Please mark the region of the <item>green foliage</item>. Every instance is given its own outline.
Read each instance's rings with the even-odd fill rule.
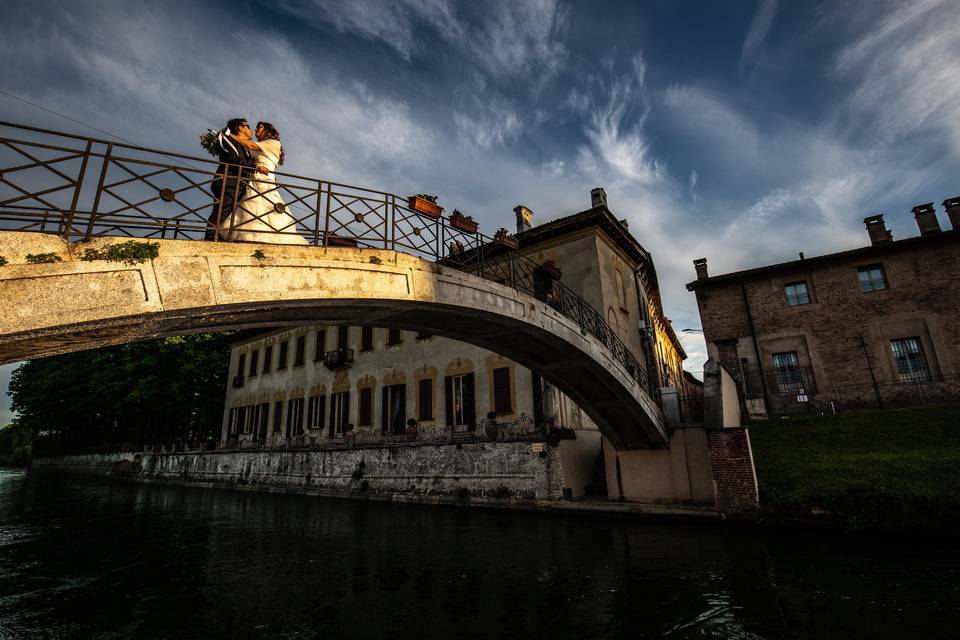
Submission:
[[[27,254],[26,259],[27,263],[32,264],[50,264],[63,261],[56,253],[41,253],[39,254]]]
[[[18,415],[18,422],[34,434],[35,448],[75,449],[112,443],[165,443],[202,440],[219,435],[229,359],[229,336],[225,334],[197,334],[136,343],[28,361],[13,372],[10,387],[12,408]]]
[[[0,429],[0,466],[23,466],[28,465],[32,458],[32,433],[26,426],[18,422],[14,422]]]
[[[0,255],[0,266],[4,266],[8,264],[8,261],[4,256]]]
[[[759,484],[762,509],[776,517],[810,519],[812,513],[837,521],[851,529],[939,528],[960,524],[960,469],[956,462],[960,457],[960,407],[942,407],[842,414],[831,416],[795,418],[751,425],[750,433]]]
[[[132,266],[159,257],[159,243],[150,242],[127,241],[122,243],[110,245],[103,251],[87,247],[78,259],[84,261],[104,260],[118,262]]]
[[[255,259],[259,261],[263,261],[266,257],[265,253],[260,249],[256,249],[251,256]]]

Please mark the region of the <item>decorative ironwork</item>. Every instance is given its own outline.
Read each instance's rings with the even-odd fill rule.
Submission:
[[[101,236],[203,239],[209,230],[232,231],[241,228],[230,212],[217,212],[217,207],[227,200],[227,188],[233,188],[237,209],[260,194],[251,189],[240,193],[241,181],[218,180],[227,167],[216,161],[0,121],[0,228],[58,234],[71,241]],[[448,220],[411,209],[409,199],[381,191],[292,174],[275,173],[276,181],[264,194],[282,199],[273,210],[290,214],[293,226],[262,233],[298,234],[315,246],[347,246],[401,251],[506,285],[535,297],[578,324],[582,333],[594,336],[604,344],[624,370],[646,392],[649,388],[646,370],[597,311],[573,291],[558,281],[546,288],[537,284],[538,263],[478,232],[452,226]],[[269,228],[266,216],[256,218]]]

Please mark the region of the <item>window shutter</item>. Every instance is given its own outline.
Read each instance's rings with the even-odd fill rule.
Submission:
[[[348,347],[349,331],[349,326],[338,326],[338,340],[337,349],[344,349]]]
[[[404,431],[406,424],[406,409],[405,405],[406,395],[406,384],[402,384],[395,387],[395,393],[399,393],[399,425],[396,425],[396,430],[401,433]]]
[[[445,376],[444,381],[445,408],[446,420],[446,426],[453,426],[454,417],[453,413],[453,380],[451,376]]]
[[[326,330],[325,328],[316,331],[315,356],[314,361],[320,361],[324,359]]]
[[[372,426],[372,399],[373,391],[370,387],[359,389],[359,401],[358,426]]]
[[[320,428],[322,429],[325,425],[325,405],[326,395],[322,395],[318,397],[317,410],[317,420],[316,427]]]
[[[267,373],[271,370],[272,362],[273,346],[266,346],[264,352],[264,359],[263,364],[262,373]]]
[[[307,403],[307,427],[311,429],[314,425],[314,421],[315,401],[312,396]]]
[[[464,410],[464,418],[469,430],[475,430],[476,426],[475,404],[474,383],[474,372],[464,375],[464,388],[463,392]]]
[[[433,420],[432,403],[433,379],[424,379],[419,381],[418,387],[419,395],[419,409],[418,420]]]
[[[350,412],[350,392],[344,392],[344,402],[342,406],[342,419],[343,429],[346,431],[350,422],[349,418]]]
[[[361,332],[361,351],[368,351],[373,349],[373,327],[362,327]]]
[[[498,413],[507,413],[512,412],[510,376],[510,369],[507,367],[495,368],[493,372],[494,396],[494,405],[493,410]]]
[[[236,375],[239,376],[243,376],[245,367],[246,358],[246,354],[240,354],[238,360],[237,372]]]
[[[330,416],[329,437],[334,437],[335,433],[335,425],[337,421],[336,409],[337,403],[337,394],[331,394]]]
[[[388,433],[390,429],[389,428],[389,388],[385,384],[382,388],[381,417],[381,427],[382,433]]]

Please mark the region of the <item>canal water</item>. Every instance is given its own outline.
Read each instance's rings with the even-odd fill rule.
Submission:
[[[136,484],[93,477],[0,469],[0,638],[553,638],[939,638],[960,636],[960,554],[949,540],[853,538],[819,532],[745,531],[713,526],[670,526],[510,511],[430,507]]]

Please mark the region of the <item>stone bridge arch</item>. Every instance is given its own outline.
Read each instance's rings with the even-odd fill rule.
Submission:
[[[403,253],[370,249],[160,240],[159,257],[140,264],[80,260],[84,250],[124,241],[120,238],[100,238],[74,245],[54,235],[0,231],[0,253],[10,261],[0,271],[0,338],[0,363],[152,338],[203,331],[317,323],[344,323],[426,331],[498,352],[535,371],[578,403],[617,449],[666,447],[669,441],[659,407],[597,338],[582,330],[576,322],[530,296],[513,288]],[[50,263],[26,264],[26,254],[55,256]]]

